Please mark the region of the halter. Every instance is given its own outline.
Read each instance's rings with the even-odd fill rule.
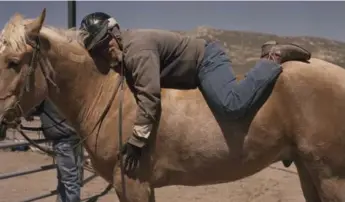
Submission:
[[[20,122],[20,117],[24,115],[23,109],[22,109],[20,105],[20,101],[22,100],[24,93],[25,92],[30,92],[30,83],[33,82],[35,69],[36,69],[40,51],[40,44],[39,37],[36,37],[35,40],[32,40],[27,37],[27,42],[33,49],[33,54],[30,60],[30,64],[27,69],[24,76],[24,85],[21,87],[17,101],[13,106],[5,111],[5,114],[12,111],[14,113],[15,117],[13,121],[9,122],[4,119],[1,124],[9,124],[9,125],[13,124],[18,125]]]
[[[29,39],[29,37],[26,38],[28,45],[30,45],[33,49],[33,54],[30,60],[30,62],[27,70],[24,76],[24,84],[20,90],[20,92],[16,103],[12,107],[5,111],[4,118],[5,116],[6,118],[6,113],[13,111],[15,117],[14,117],[13,121],[8,122],[5,118],[4,119],[0,124],[5,126],[10,125],[14,127],[26,140],[37,148],[45,152],[49,155],[54,155],[54,153],[53,152],[42,147],[38,144],[33,141],[22,131],[20,117],[24,116],[24,112],[20,105],[20,100],[21,102],[25,91],[26,92],[30,92],[31,88],[30,84],[35,81],[34,80],[34,73],[37,67],[39,61],[40,67],[47,81],[50,81],[43,67],[45,65],[50,65],[50,63],[48,64],[43,64],[43,60],[39,60],[40,51],[41,53],[40,42],[38,35],[34,40]]]

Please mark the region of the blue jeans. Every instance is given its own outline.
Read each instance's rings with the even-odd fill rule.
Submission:
[[[211,110],[218,115],[221,115],[229,118],[236,119],[243,117],[262,95],[266,87],[274,81],[282,71],[280,65],[274,62],[264,59],[259,60],[254,67],[246,74],[244,79],[239,82],[238,83],[232,69],[232,64],[229,58],[221,46],[221,45],[216,42],[212,42],[205,45],[205,51],[203,60],[199,68],[198,78],[200,83],[199,87],[205,98]]]
[[[80,196],[81,182],[81,173],[79,165],[80,161],[80,156],[73,147],[79,141],[75,140],[69,140],[59,141],[53,141],[53,148],[56,153],[57,175],[58,180],[57,193],[58,191],[57,198],[57,202],[81,202]]]

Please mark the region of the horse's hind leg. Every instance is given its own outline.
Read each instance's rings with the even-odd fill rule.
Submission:
[[[297,164],[295,165],[297,166],[301,175],[307,180],[304,186],[301,181],[303,191],[306,197],[315,197],[313,201],[317,199],[312,193],[316,190],[318,191],[319,201],[326,202],[345,202],[345,170],[342,163],[338,164],[334,160],[336,159],[330,159],[335,155],[323,155],[322,158],[315,158],[311,159],[303,158],[303,164]],[[314,188],[308,187],[308,181],[314,183]],[[306,174],[307,172],[309,175],[309,180]],[[304,168],[300,166],[300,165],[304,165]],[[307,171],[304,174],[303,170]]]
[[[117,169],[115,173],[114,174],[114,186],[115,190],[120,202],[155,202],[155,200],[154,189],[150,186],[149,182],[141,181],[137,179],[135,180],[128,177],[126,175],[124,176],[125,180],[125,184],[123,184],[121,178],[121,174],[120,169]],[[123,187],[125,185],[125,191],[124,193]]]
[[[341,179],[335,176],[333,177],[329,177],[321,180],[320,182],[322,201],[325,202],[345,202],[345,179]]]
[[[308,171],[301,160],[300,159],[296,159],[294,162],[296,166],[298,173],[301,186],[306,202],[322,202],[317,190],[310,175]]]

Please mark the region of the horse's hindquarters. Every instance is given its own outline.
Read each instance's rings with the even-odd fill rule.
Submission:
[[[285,91],[288,96],[295,104],[293,105],[288,105],[290,113],[288,115],[290,122],[289,132],[296,148],[295,152],[301,160],[312,180],[312,182],[318,191],[322,201],[345,201],[344,191],[345,185],[345,156],[340,154],[345,154],[345,86],[344,82],[345,78],[345,72],[342,68],[320,60],[312,60],[311,65],[305,64],[296,64],[302,69],[293,68],[285,79]],[[288,65],[295,65],[293,62]]]

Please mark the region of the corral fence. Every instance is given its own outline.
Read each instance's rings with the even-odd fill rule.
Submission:
[[[0,151],[9,149],[13,151],[20,150],[22,151],[31,150],[36,152],[45,153],[33,146],[27,141],[22,138],[21,135],[16,132],[16,130],[8,129],[5,140],[0,142]],[[4,180],[12,178],[45,171],[51,170],[56,168],[56,164],[54,158],[52,164],[37,166],[36,168],[28,169],[20,171],[5,173],[0,173],[0,180]],[[87,163],[89,159],[87,155],[85,154],[83,149],[80,149],[78,155],[81,155],[81,160],[83,161],[79,164],[83,166],[81,176],[82,183],[81,186],[86,184],[98,176],[93,169],[91,165]],[[31,138],[31,140],[35,143],[48,150],[52,150],[52,145],[51,141],[45,139],[41,131],[33,131],[29,130],[25,133]],[[23,200],[20,202],[31,202],[46,198],[57,194],[57,190],[52,190],[48,192],[34,197]],[[99,197],[105,195],[112,188],[110,184],[103,192],[86,200],[89,201],[95,201]],[[84,169],[92,173],[92,175],[84,179]],[[39,119],[35,118],[33,125],[39,125]],[[23,127],[28,129],[32,127],[30,127]]]

